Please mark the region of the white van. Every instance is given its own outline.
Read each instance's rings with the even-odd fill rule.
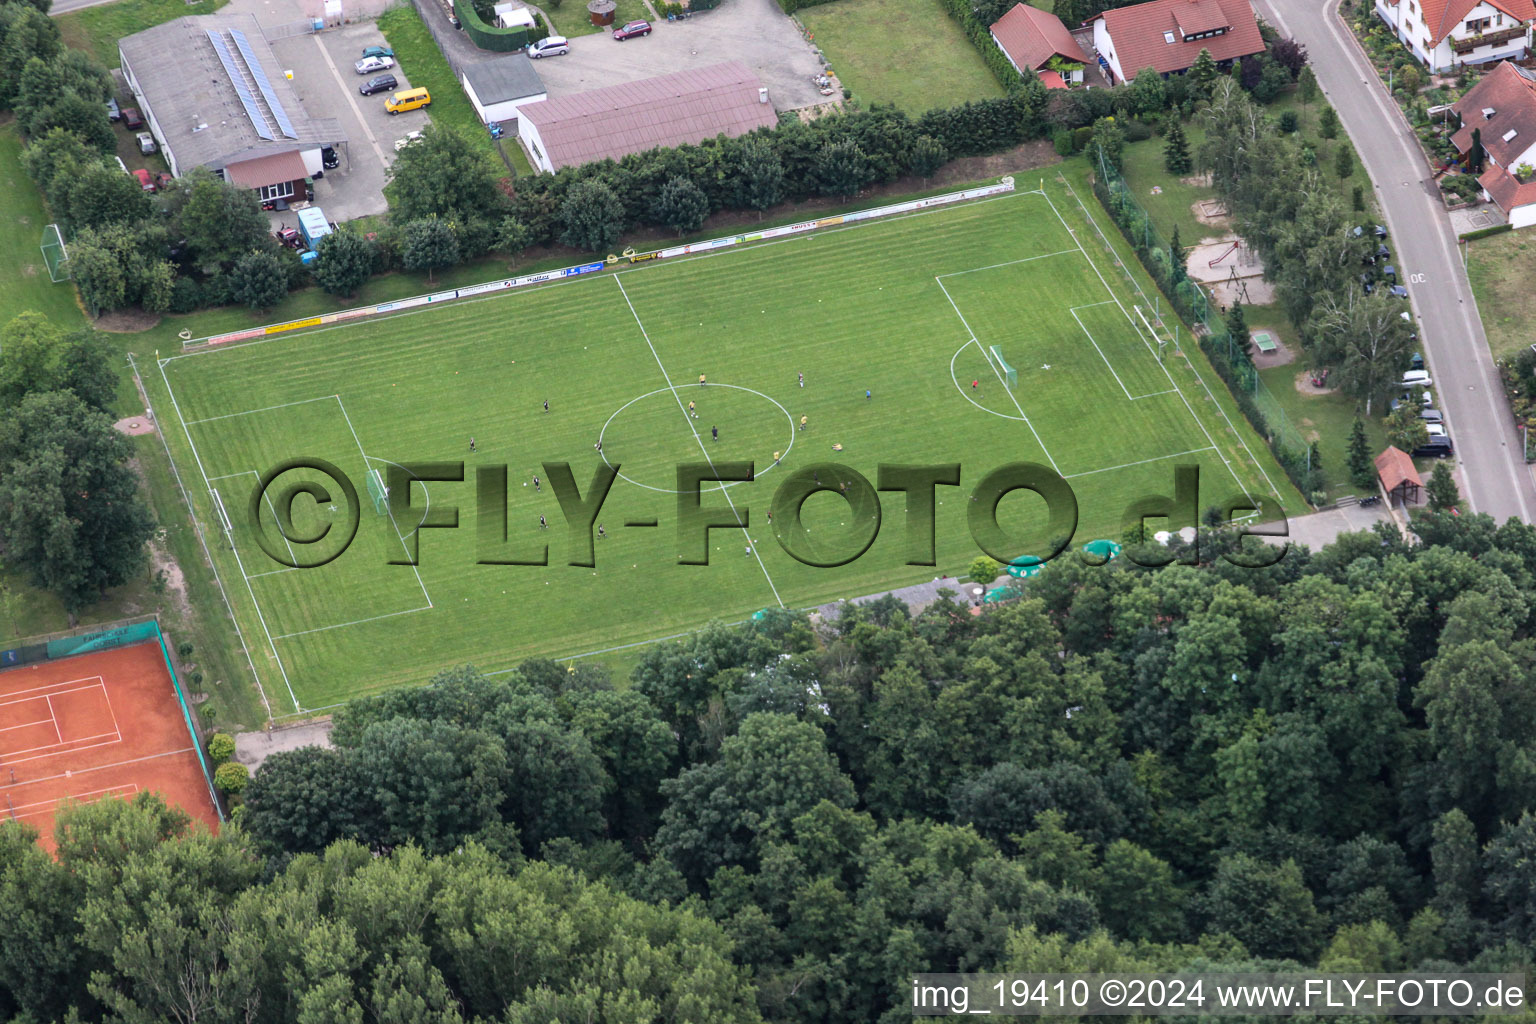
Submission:
[[[529,45],[527,51],[530,59],[536,59],[549,56],[565,55],[569,53],[569,44],[567,38],[559,35],[551,35]]]

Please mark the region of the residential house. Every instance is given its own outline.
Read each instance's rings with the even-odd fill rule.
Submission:
[[[1219,67],[1228,68],[1237,60],[1266,50],[1250,0],[1154,0],[1150,2],[1107,10],[1092,19],[1094,45],[1100,65],[1112,85],[1128,80],[1147,67],[1165,76],[1190,69],[1202,49],[1209,50]]]
[[[1483,170],[1478,179],[1486,197],[1503,211],[1513,227],[1536,225],[1536,180],[1525,180],[1514,172],[1523,166],[1536,167],[1536,73],[1507,62],[1499,64],[1453,106],[1462,124],[1451,140],[1459,153],[1471,160],[1474,132],[1478,136],[1484,156]]]
[[[1452,72],[1460,65],[1479,64],[1526,57],[1530,47],[1532,22],[1536,20],[1536,4],[1531,0],[1375,0],[1375,11],[1416,58],[1436,73]]]
[[[1068,83],[1079,84],[1083,82],[1083,66],[1091,60],[1064,24],[1053,14],[1020,2],[990,27],[992,39],[1013,67],[1022,74],[1032,71],[1038,73],[1048,87],[1065,88]],[[1053,61],[1057,63],[1057,69],[1048,68]],[[1069,70],[1072,64],[1080,65],[1074,70]]]
[[[184,16],[119,40],[120,69],[173,174],[180,177],[196,166],[207,166],[226,180],[255,190],[263,201],[304,200],[307,180],[323,170],[322,148],[347,141],[338,121],[308,117],[292,82],[286,77],[253,15]]]

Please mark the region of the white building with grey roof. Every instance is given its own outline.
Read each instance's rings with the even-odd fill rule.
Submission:
[[[321,148],[346,142],[338,120],[309,118],[252,15],[185,16],[124,38],[119,43],[121,70],[174,175],[180,176],[197,166],[207,166],[226,180],[256,190],[262,200],[304,199],[305,179],[322,170]]]

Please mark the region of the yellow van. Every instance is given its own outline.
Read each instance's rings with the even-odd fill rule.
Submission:
[[[431,98],[427,88],[415,88],[394,93],[392,97],[385,104],[387,112],[392,115],[430,105]]]

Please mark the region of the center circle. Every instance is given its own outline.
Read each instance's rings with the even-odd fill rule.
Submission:
[[[606,464],[620,466],[662,462],[667,467],[684,462],[754,461],[759,479],[773,469],[773,452],[787,457],[796,440],[796,421],[787,408],[768,395],[747,387],[711,382],[703,386],[689,385],[659,388],[631,399],[612,413],[599,432],[600,454]],[[621,470],[618,476],[630,484],[664,494],[680,493],[674,488],[647,484]],[[783,416],[785,440],[771,442],[779,416]],[[631,445],[651,447],[651,451],[627,452]],[[735,482],[721,482],[719,488],[734,486]],[[632,425],[619,424],[622,416]],[[688,408],[690,401],[696,406],[691,414]]]

